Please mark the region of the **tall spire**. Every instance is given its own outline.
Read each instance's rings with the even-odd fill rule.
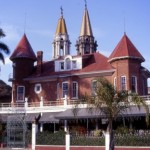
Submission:
[[[62,6],[60,7],[61,11],[61,16],[59,20],[58,21],[57,27],[56,30],[55,35],[62,34],[67,34],[67,30],[65,20],[63,17],[63,11]]]
[[[83,13],[81,28],[79,37],[76,43],[77,54],[80,55],[88,54],[96,52],[97,47],[97,43],[94,39],[92,30],[90,20],[88,11],[87,7],[87,3],[86,0],[85,1],[85,6],[84,15]]]
[[[56,27],[55,37],[53,43],[53,59],[59,58],[60,56],[64,56],[70,54],[70,44],[71,44],[69,39],[69,35],[68,34],[66,25],[65,20],[63,16],[63,10],[62,5],[60,8],[61,12],[61,16],[59,20],[58,19],[57,29]]]
[[[80,36],[88,35],[89,36],[93,36],[91,25],[88,11],[87,7],[87,3],[85,0],[85,6],[84,15],[83,15],[81,27]]]

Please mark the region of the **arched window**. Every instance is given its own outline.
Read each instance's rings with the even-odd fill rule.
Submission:
[[[94,80],[92,82],[92,95],[96,95],[97,86],[97,82],[98,81]]]
[[[126,76],[121,76],[120,81],[121,79],[121,90],[126,90],[126,85],[127,87],[126,82]]]
[[[78,98],[78,82],[74,81],[72,83],[72,98]]]
[[[68,82],[63,82],[62,85],[62,96],[64,99],[66,95],[67,97],[69,92],[69,87]]]
[[[25,86],[18,86],[17,89],[17,102],[23,102],[24,101],[25,93]]]
[[[71,62],[69,58],[67,58],[66,61],[66,69],[69,70],[71,69]]]
[[[138,93],[137,92],[137,77],[136,76],[132,76],[131,81],[131,88],[132,92]]]

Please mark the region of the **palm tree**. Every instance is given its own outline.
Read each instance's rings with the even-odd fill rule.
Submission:
[[[4,60],[3,52],[7,54],[11,53],[10,52],[9,49],[7,45],[0,41],[0,59],[4,64],[5,62],[5,58]],[[2,38],[6,36],[2,29],[0,27],[0,38]]]
[[[113,130],[112,125],[113,121],[120,115],[124,113],[129,109],[131,109],[131,107],[130,106],[134,104],[136,106],[140,109],[142,105],[144,108],[146,112],[146,122],[148,126],[149,120],[149,108],[145,101],[138,96],[138,95],[134,93],[130,93],[127,91],[116,91],[113,86],[107,79],[101,77],[97,79],[97,85],[95,91],[95,96],[90,96],[86,94],[83,96],[82,101],[83,102],[88,104],[88,110],[95,111],[104,115],[108,120],[107,133],[109,133],[109,150],[114,150]],[[78,107],[77,105],[76,108]]]

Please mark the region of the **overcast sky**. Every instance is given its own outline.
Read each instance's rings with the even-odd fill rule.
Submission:
[[[68,33],[70,37],[71,45],[71,52],[74,56],[76,54],[75,43],[79,35],[84,8],[85,4],[84,0],[0,0],[1,9],[0,10],[0,28],[2,28],[6,34],[6,38],[0,39],[8,45],[12,53],[15,48],[25,32],[30,43],[35,53],[39,50],[42,50],[44,53],[44,60],[51,60],[52,48],[52,43],[54,36],[58,20],[61,14],[60,9],[62,5],[64,17],[66,22]],[[87,7],[88,9],[94,36],[97,41],[98,45],[98,51],[106,56],[109,56],[125,32],[130,39],[146,60],[143,64],[143,66],[150,70],[150,0],[87,0]],[[6,64],[4,65],[0,64],[1,66],[0,79],[1,79],[8,83],[8,77],[12,70],[11,63],[9,60],[9,56],[5,55],[6,59]]]

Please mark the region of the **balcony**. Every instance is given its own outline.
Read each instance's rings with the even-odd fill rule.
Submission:
[[[65,111],[65,110],[73,108],[77,102],[77,100],[68,100],[67,98],[63,100],[49,101],[43,101],[43,99],[42,97],[40,102],[28,102],[26,98],[25,101],[25,102],[8,103],[0,103],[0,114],[18,113],[34,113],[51,112],[56,112]],[[150,106],[150,95],[145,95],[147,96],[141,96],[146,103]],[[85,103],[83,104],[78,105],[79,108],[87,108],[87,104]]]

